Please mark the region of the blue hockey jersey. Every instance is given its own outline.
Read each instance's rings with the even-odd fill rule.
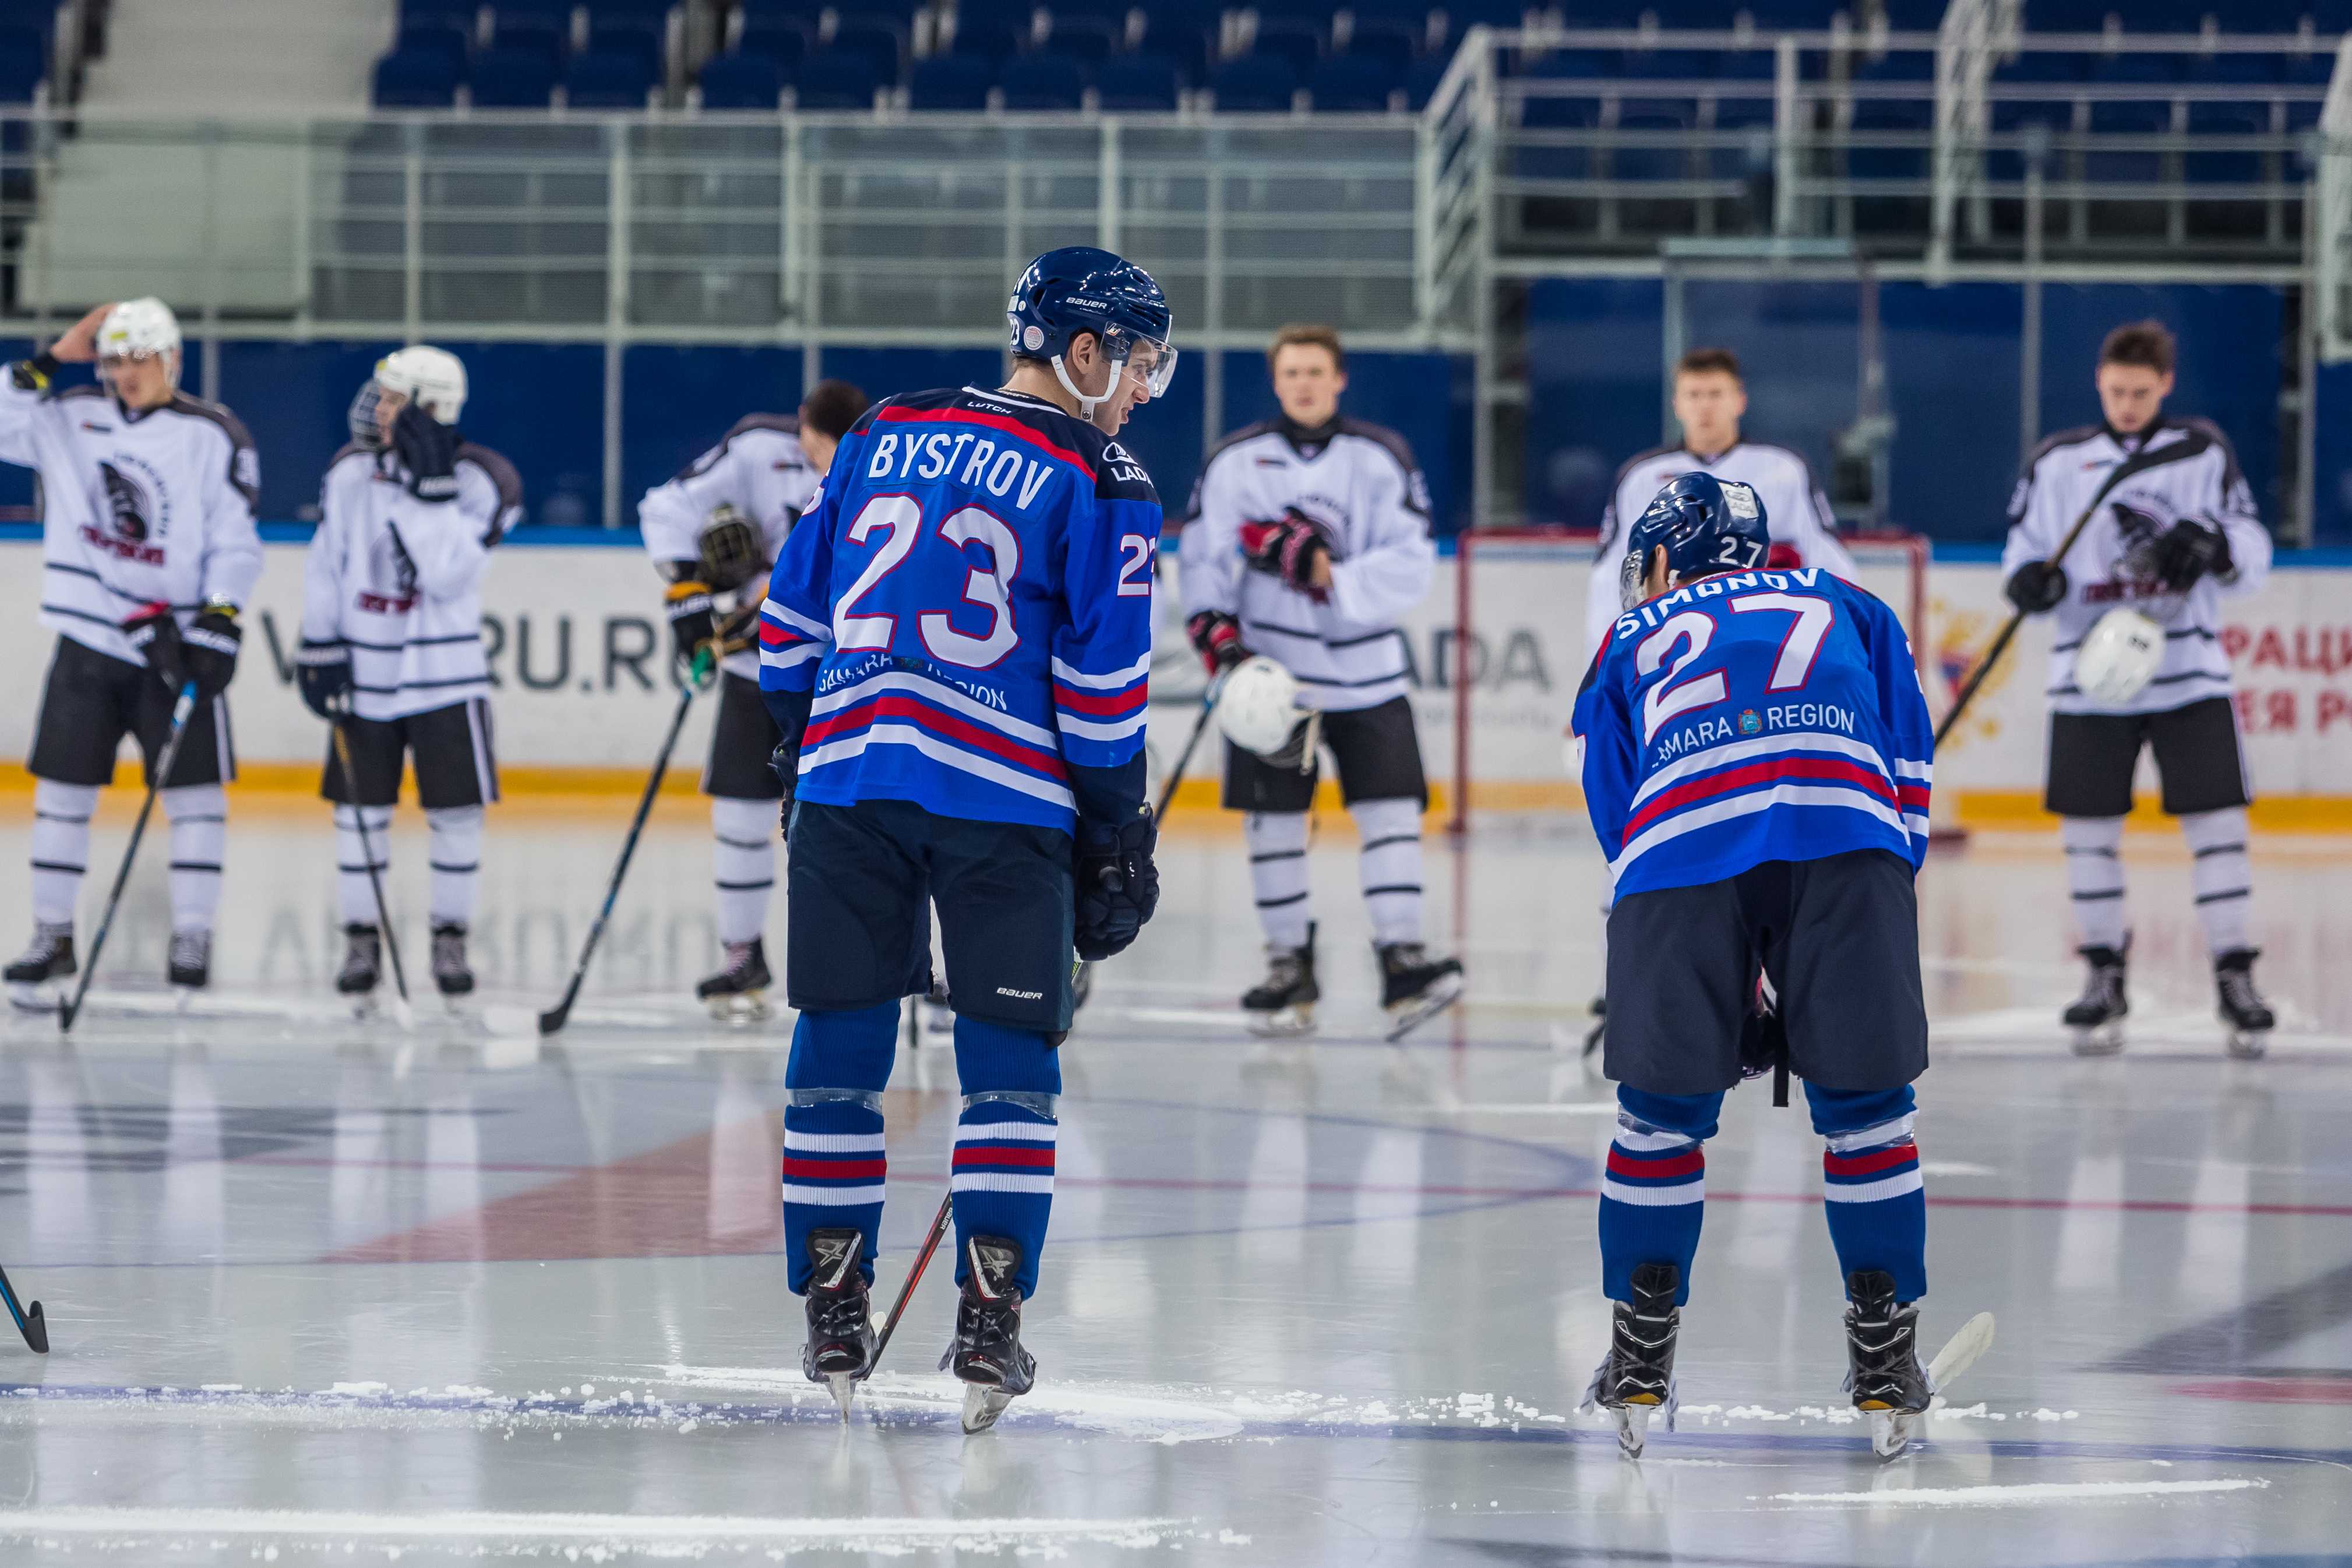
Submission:
[[[1076,811],[1068,768],[1113,768],[1134,761],[1143,747],[1152,630],[1152,569],[1161,521],[1160,503],[1146,473],[1116,440],[1048,402],[1016,393],[962,387],[877,402],[842,440],[821,492],[789,536],[774,567],[760,624],[763,693],[814,692],[799,753],[798,798],[840,806],[879,798],[909,801],[940,816],[1073,829]]]
[[[1582,781],[1591,821],[1612,867],[1618,894],[1725,881],[1762,862],[1815,860],[1866,848],[1885,848],[1920,864],[1927,843],[1933,730],[1910,645],[1894,612],[1868,592],[1819,568],[1713,575],[1644,602],[1615,621],[1580,688],[1570,726],[1582,751]]]

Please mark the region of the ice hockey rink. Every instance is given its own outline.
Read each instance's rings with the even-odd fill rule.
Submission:
[[[161,858],[142,870],[84,1021],[10,1018],[0,1050],[0,1260],[49,1317],[52,1355],[0,1345],[0,1562],[41,1563],[628,1561],[1836,1564],[2326,1564],[2352,1560],[2352,925],[2343,841],[2265,839],[2256,852],[2264,985],[2284,1013],[2267,1061],[2224,1061],[2178,842],[2132,837],[2135,1017],[2119,1060],[2074,1060],[2054,1016],[2077,986],[2054,839],[1979,834],[1921,879],[1936,1063],[1920,1088],[1931,1227],[1927,1343],[1990,1310],[2000,1334],[1907,1458],[1881,1465],[1839,1392],[1844,1354],[1812,1135],[1758,1082],[1736,1094],[1710,1161],[1710,1216],[1683,1339],[1681,1425],[1634,1464],[1576,1406],[1606,1338],[1592,1218],[1612,1099],[1579,1060],[1596,952],[1598,858],[1581,824],[1557,814],[1481,818],[1459,852],[1433,837],[1433,932],[1470,966],[1466,1004],[1400,1048],[1381,1044],[1349,830],[1327,816],[1314,854],[1328,1004],[1311,1044],[1251,1040],[1233,1004],[1258,961],[1238,835],[1208,816],[1171,823],[1160,918],[1101,977],[1069,1043],[1054,1235],[1026,1330],[1043,1380],[989,1435],[963,1437],[940,1354],[952,1291],[935,1270],[847,1427],[799,1372],[800,1309],[785,1290],[775,1171],[789,1016],[740,1030],[709,1024],[686,993],[710,958],[707,835],[692,800],[665,802],[572,1028],[543,1044],[509,1019],[559,992],[618,842],[621,804],[509,805],[493,819],[477,950],[488,993],[464,1014],[354,1022],[332,1000],[331,841],[315,802],[239,794],[214,992],[183,1012],[163,994]],[[949,1051],[904,1052],[889,1100],[892,1186],[877,1295],[892,1295],[941,1196],[957,1098]],[[26,810],[0,813],[0,908],[22,908]],[[403,821],[393,898],[422,907],[422,831]],[[110,866],[128,824],[118,803],[92,858]]]

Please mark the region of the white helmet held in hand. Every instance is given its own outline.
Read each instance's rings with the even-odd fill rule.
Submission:
[[[365,446],[382,446],[384,436],[378,422],[382,402],[388,393],[418,406],[441,424],[455,424],[460,417],[469,389],[464,363],[446,350],[423,345],[403,348],[379,361],[372,376],[355,398],[349,415],[352,437]]]
[[[1307,716],[1297,702],[1297,682],[1291,673],[1269,658],[1258,654],[1246,660],[1224,675],[1214,710],[1221,732],[1235,745],[1256,755],[1271,757],[1284,750],[1291,742],[1301,720]]]
[[[174,383],[183,338],[173,311],[160,298],[148,297],[116,303],[104,319],[98,332],[95,347],[99,361],[169,356],[173,361]]]
[[[2074,682],[2084,694],[2103,704],[2118,705],[2136,699],[2159,668],[2165,656],[2166,636],[2162,626],[2137,610],[2119,606],[2105,612],[2086,633],[2075,655]]]

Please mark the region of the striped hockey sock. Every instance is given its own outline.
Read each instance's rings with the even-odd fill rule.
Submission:
[[[1722,1094],[1668,1096],[1620,1088],[1619,1130],[1609,1149],[1599,1208],[1603,1292],[1612,1301],[1633,1301],[1632,1272],[1641,1264],[1659,1262],[1675,1264],[1682,1279],[1676,1304],[1685,1303],[1703,1218],[1705,1186],[1704,1139],[1715,1132]]]
[[[1926,1295],[1924,1185],[1913,1128],[1911,1089],[1853,1095],[1808,1087],[1816,1126],[1826,1141],[1823,1160],[1826,1218],[1843,1278],[1865,1270],[1885,1271],[1894,1279],[1897,1301],[1915,1301]],[[1852,1124],[1868,1116],[1871,1124],[1834,1131],[1823,1122]],[[1891,1119],[1872,1114],[1891,1109],[1898,1111]]]
[[[803,1010],[797,1020],[786,1075],[789,1092],[782,1164],[782,1194],[790,1290],[804,1295],[812,1272],[807,1246],[809,1232],[824,1228],[853,1228],[864,1236],[859,1264],[870,1284],[883,1210],[887,1169],[880,1096],[895,1061],[899,1007],[896,1000],[866,1009],[842,1011]]]
[[[961,1284],[969,1271],[970,1241],[976,1237],[1002,1237],[1018,1243],[1022,1262],[1014,1281],[1025,1300],[1034,1297],[1051,1209],[1056,1155],[1059,1056],[1044,1033],[959,1014],[954,1024],[958,1072],[966,1092],[958,1124],[951,1183],[957,1245],[956,1278]]]

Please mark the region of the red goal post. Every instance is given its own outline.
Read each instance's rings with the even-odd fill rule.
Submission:
[[[1547,798],[1538,780],[1558,783],[1560,800],[1568,799],[1565,760],[1559,742],[1583,672],[1583,608],[1598,537],[1594,532],[1534,528],[1488,528],[1464,532],[1455,544],[1452,645],[1444,674],[1453,708],[1450,828],[1464,831],[1473,805],[1542,804]],[[1896,610],[1924,677],[1931,656],[1929,544],[1924,536],[1888,529],[1840,536],[1857,563],[1861,584]],[[1516,691],[1509,653],[1524,643],[1533,648],[1530,664],[1546,676],[1548,690]]]

